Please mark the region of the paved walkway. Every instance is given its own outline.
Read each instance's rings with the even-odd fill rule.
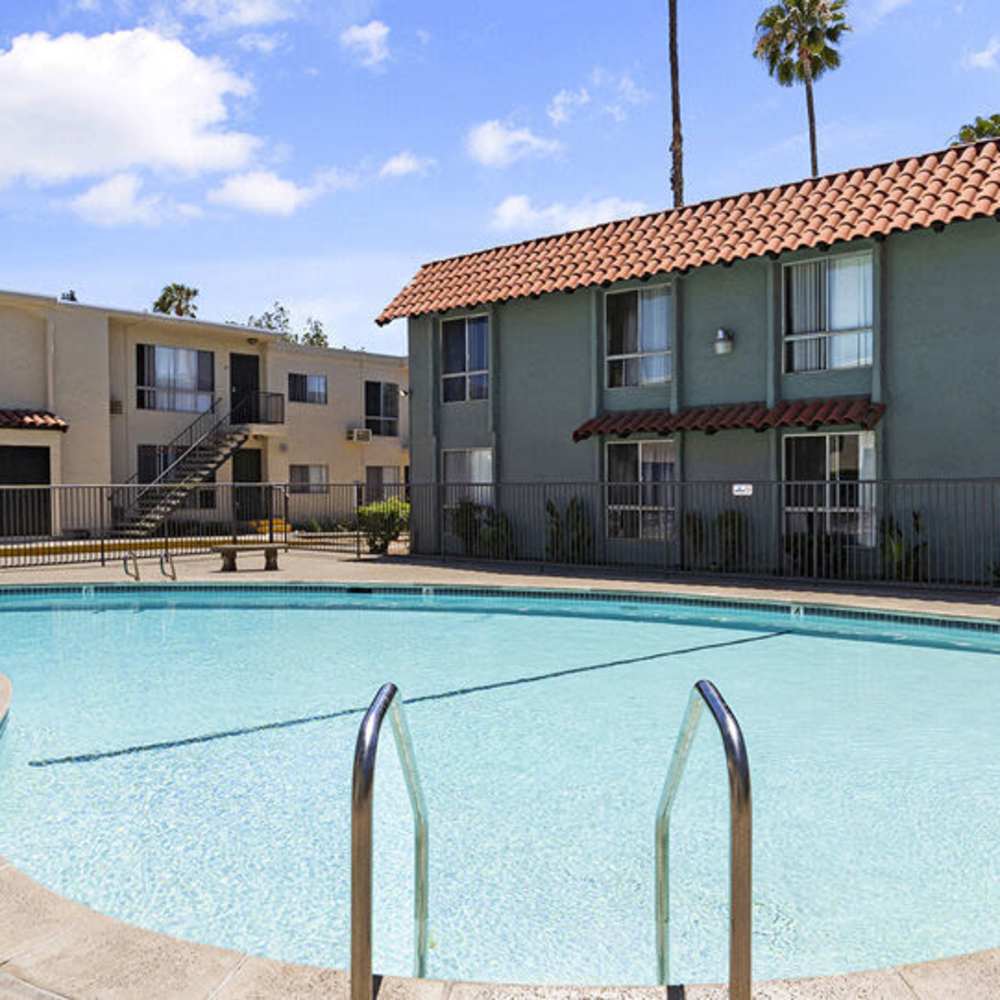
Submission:
[[[834,605],[843,607],[902,611],[911,613],[1000,619],[1000,593],[861,587],[844,588],[807,583],[726,581],[677,575],[670,580],[612,570],[539,569],[527,564],[481,564],[455,561],[443,562],[398,556],[356,559],[330,553],[291,551],[280,555],[280,571],[264,572],[262,554],[243,555],[238,573],[221,573],[219,555],[180,557],[175,562],[178,582],[261,583],[315,582],[449,585],[523,588],[538,587],[633,591],[704,596],[716,599],[767,600]],[[128,583],[119,560],[102,567],[98,564],[0,569],[0,585],[47,584]],[[173,582],[161,575],[157,561],[139,561],[142,583],[167,584]]]

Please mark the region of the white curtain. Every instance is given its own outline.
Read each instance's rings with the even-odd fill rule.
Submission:
[[[872,261],[870,257],[830,258],[828,262],[829,308],[829,327],[830,331],[869,329],[872,325]]]

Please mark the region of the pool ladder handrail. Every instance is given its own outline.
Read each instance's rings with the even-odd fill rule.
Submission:
[[[662,792],[657,812],[655,834],[656,880],[656,935],[659,985],[667,985],[669,980],[669,829],[671,812],[703,710],[707,706],[718,727],[725,752],[728,775],[730,807],[730,903],[729,926],[729,1000],[751,1000],[752,966],[751,953],[752,901],[752,811],[749,763],[746,745],[738,721],[714,684],[707,680],[699,680],[692,689]]]
[[[128,550],[123,557],[123,569],[126,575],[136,580],[136,582],[140,582],[140,574],[139,565],[136,552],[133,550]],[[131,572],[129,568],[129,561],[130,559],[134,568]]]
[[[351,843],[351,1000],[373,1000],[372,953],[372,824],[375,765],[381,727],[386,715],[390,716],[397,751],[406,784],[414,819],[414,876],[415,976],[420,979],[426,976],[428,896],[428,834],[427,811],[402,702],[395,685],[387,682],[377,692],[359,727],[353,765]]]

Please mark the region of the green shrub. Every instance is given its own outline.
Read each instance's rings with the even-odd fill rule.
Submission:
[[[547,522],[546,551],[546,560],[561,563],[587,564],[593,562],[593,533],[584,500],[579,497],[572,497],[568,503],[563,513],[552,499],[547,500],[545,506]]]
[[[399,538],[403,531],[407,529],[410,515],[410,505],[401,499],[393,498],[362,506],[358,511],[358,521],[361,532],[365,535],[369,551],[374,554],[386,554],[391,543]]]
[[[517,555],[513,527],[508,517],[491,506],[478,504],[468,500],[461,500],[449,514],[449,532],[460,539],[464,555],[492,559],[515,559]]]

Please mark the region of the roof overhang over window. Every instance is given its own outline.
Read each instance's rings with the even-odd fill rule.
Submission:
[[[838,397],[816,400],[784,401],[769,409],[763,402],[687,408],[675,413],[668,410],[653,410],[606,412],[587,421],[574,430],[573,438],[577,443],[595,435],[604,436],[627,437],[633,434],[650,434],[665,435],[680,431],[701,431],[707,434],[728,430],[752,430],[761,432],[774,428],[794,428],[815,430],[821,427],[857,425],[869,430],[875,427],[885,411],[885,404],[872,402],[869,397]]]
[[[15,409],[0,409],[0,429],[58,431],[66,432],[70,426],[67,421],[47,411],[41,410]]]

